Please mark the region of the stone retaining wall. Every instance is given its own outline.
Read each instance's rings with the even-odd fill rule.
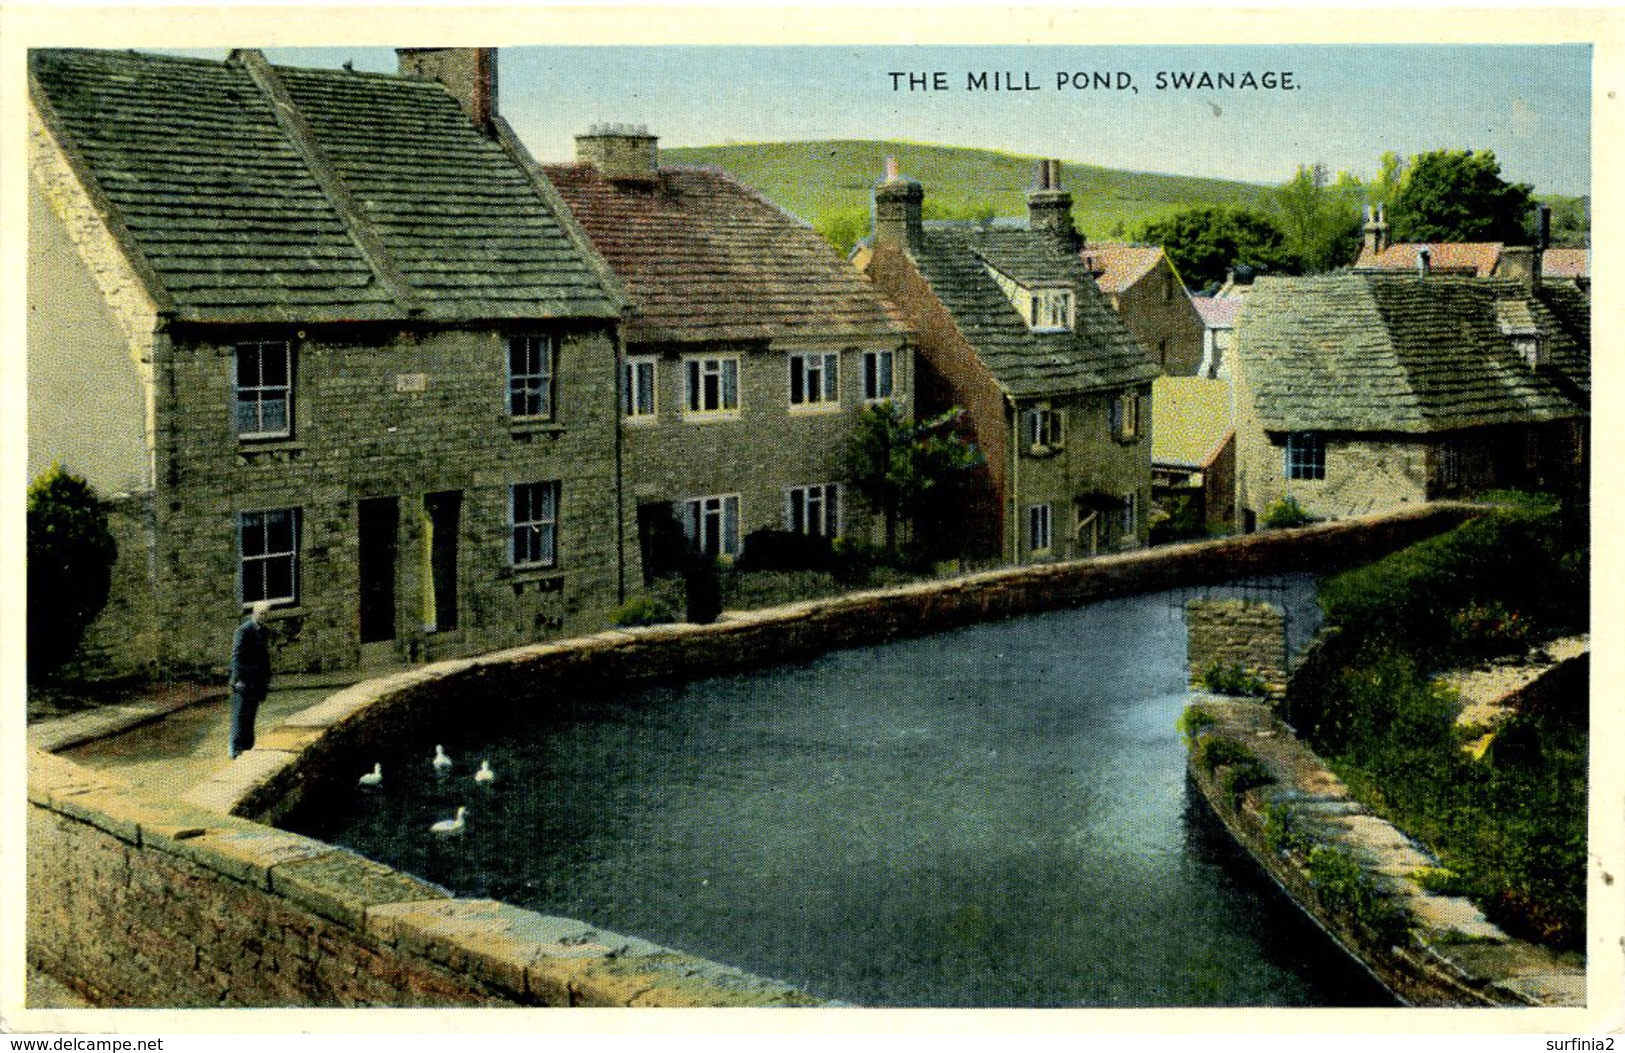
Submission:
[[[1422,875],[1440,864],[1427,850],[1356,801],[1326,765],[1273,716],[1269,703],[1196,695],[1184,721],[1191,734],[1189,772],[1195,786],[1236,840],[1311,917],[1406,1004],[1427,1006],[1585,1006],[1586,964],[1578,955],[1557,954],[1506,935],[1465,898],[1430,893],[1422,887]],[[1315,853],[1333,853],[1358,871],[1337,897],[1313,879]]]
[[[1405,513],[1147,550],[1075,562],[1022,567],[729,615],[714,625],[683,624],[620,630],[419,667],[342,691],[262,735],[255,748],[187,796],[193,804],[264,821],[281,822],[307,801],[346,791],[383,745],[407,731],[447,719],[448,699],[454,699],[456,718],[467,726],[523,720],[535,707],[583,685],[615,685],[691,679],[750,667],[811,657],[835,649],[919,636],[956,627],[1164,588],[1218,582],[1241,576],[1329,566],[1355,558],[1373,558],[1451,527],[1471,513],[1465,506],[1434,505]]]
[[[1216,670],[1255,679],[1263,696],[1278,701],[1285,698],[1288,678],[1284,612],[1278,607],[1267,603],[1233,600],[1190,600],[1185,606],[1191,687],[1200,689],[1209,670]]]
[[[621,631],[429,665],[343,690],[262,734],[256,747],[178,801],[156,801],[47,753],[31,752],[29,779],[28,934],[30,960],[101,1005],[803,1005],[817,1001],[784,985],[637,940],[490,901],[464,900],[352,853],[248,820],[279,820],[301,805],[350,789],[361,761],[388,740],[451,715],[465,723],[517,719],[571,685],[685,679],[1149,590],[1336,563],[1358,553],[1369,558],[1453,526],[1471,512],[1463,507],[1435,506],[1400,515],[1144,551],[1082,562],[1019,568],[730,616],[714,626],[680,625]]]
[[[28,952],[32,965],[70,985],[94,1005],[111,1007],[362,1006],[785,1006],[818,1004],[818,1000],[778,983],[569,919],[544,916],[493,901],[456,899],[444,890],[325,843],[185,804],[139,798],[118,782],[41,751],[30,752],[27,876]]]

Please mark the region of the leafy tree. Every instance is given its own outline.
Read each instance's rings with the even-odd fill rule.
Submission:
[[[869,235],[871,228],[871,216],[868,207],[859,205],[831,209],[817,215],[812,222],[814,229],[844,258],[849,254],[856,243]]]
[[[1141,241],[1162,246],[1178,272],[1191,287],[1198,288],[1216,284],[1224,279],[1226,270],[1239,265],[1275,272],[1293,273],[1300,269],[1299,262],[1286,247],[1284,234],[1270,218],[1256,211],[1230,206],[1199,206],[1186,209],[1142,226],[1138,236]]]
[[[1357,185],[1344,178],[1333,186],[1324,164],[1301,165],[1294,177],[1272,192],[1268,199],[1272,214],[1284,236],[1286,249],[1308,272],[1326,272],[1350,262],[1357,256],[1361,234],[1361,214],[1357,202]]]
[[[1381,156],[1378,175],[1364,186],[1366,202],[1372,205],[1381,205],[1391,210],[1398,196],[1407,171],[1407,162],[1393,151],[1387,151]]]
[[[86,629],[105,605],[110,592],[111,572],[117,551],[104,505],[86,481],[55,464],[30,485],[27,497],[27,619],[30,674],[43,676],[55,671],[77,651]]]
[[[887,400],[864,410],[845,450],[845,472],[853,487],[885,518],[887,552],[896,553],[899,523],[916,521],[927,499],[956,474],[983,462],[980,451],[955,431],[964,411],[957,409],[919,423],[905,416],[899,408]]]
[[[1587,196],[1574,197],[1551,195],[1541,199],[1541,203],[1548,205],[1552,211],[1550,233],[1552,246],[1577,248],[1586,247],[1590,242],[1590,202]],[[1530,240],[1534,240],[1538,220],[1532,217],[1529,228]]]
[[[1439,150],[1414,156],[1406,169],[1398,191],[1388,209],[1395,241],[1500,241],[1518,243],[1526,241],[1525,222],[1531,206],[1531,185],[1504,181],[1493,151]]]

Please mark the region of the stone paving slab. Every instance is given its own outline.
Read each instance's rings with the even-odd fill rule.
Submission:
[[[1485,918],[1481,911],[1467,899],[1460,897],[1422,894],[1409,897],[1408,906],[1419,924],[1446,934],[1456,934],[1465,939],[1501,942],[1509,939],[1503,931]]]
[[[240,755],[230,764],[184,794],[181,800],[228,815],[245,797],[277,776],[297,760],[297,755],[286,751],[256,748]]]
[[[1532,1005],[1542,1005],[1584,1008],[1586,1004],[1586,979],[1583,974],[1577,975],[1570,973],[1545,973],[1524,975],[1501,982],[1495,986],[1509,991]]]
[[[269,869],[271,889],[317,914],[358,931],[367,931],[368,910],[381,905],[450,898],[446,890],[346,850],[335,849],[327,853],[276,864]]]

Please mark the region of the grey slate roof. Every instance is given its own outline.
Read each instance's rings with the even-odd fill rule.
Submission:
[[[1350,274],[1324,277],[1258,279],[1237,326],[1237,355],[1252,390],[1256,408],[1266,430],[1428,433],[1497,424],[1538,422],[1582,417],[1589,413],[1590,364],[1589,298],[1568,282],[1546,282],[1534,296],[1515,280]],[[1523,361],[1503,327],[1508,319],[1531,319],[1543,335],[1549,364],[1537,371]]]
[[[256,81],[247,63],[258,55],[221,62],[92,50],[44,50],[31,53],[32,88],[44,118],[129,235],[126,250],[146,259],[179,319],[201,321],[322,321],[413,318],[450,321],[616,315],[618,308],[583,249],[572,241],[519,160],[474,127],[451,96],[436,82],[388,75],[270,67],[271,89]],[[279,122],[273,103],[278,91],[294,104]]]
[[[914,259],[921,273],[1001,388],[1014,397],[1040,397],[1129,386],[1148,382],[1161,372],[1103,298],[1077,254],[1066,252],[1045,233],[966,224],[963,228],[927,227]],[[1072,332],[1033,332],[987,269],[988,264],[1024,286],[1071,285],[1075,294],[1075,324]]]

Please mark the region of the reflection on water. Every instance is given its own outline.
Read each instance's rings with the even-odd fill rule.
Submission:
[[[1132,1006],[1385,1004],[1386,999],[1224,842],[1188,795],[1175,720],[1183,705],[1184,624],[1176,596],[1141,597],[821,657],[801,664],[637,692],[537,698],[534,722],[473,738],[449,723],[383,757],[385,789],[355,794],[305,821],[307,830],[472,896],[488,896],[654,940],[855,1004],[913,1006]],[[435,840],[427,827],[467,804],[467,835]],[[437,779],[427,762],[437,741],[459,762],[455,774]],[[477,786],[470,775],[482,758],[492,760],[496,782]]]

